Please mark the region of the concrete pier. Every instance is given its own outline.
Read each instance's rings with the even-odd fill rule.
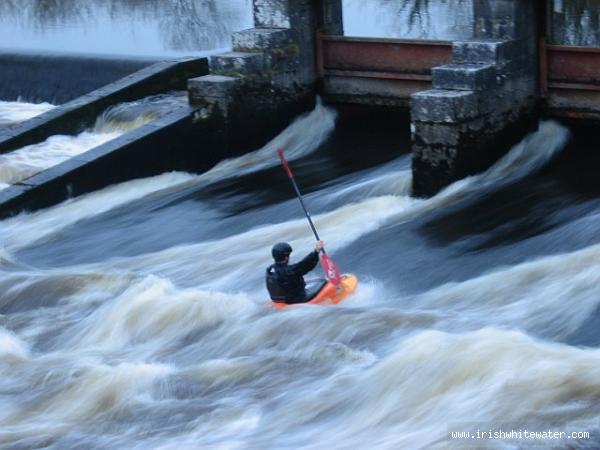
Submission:
[[[417,196],[430,196],[454,181],[486,169],[523,137],[536,124],[537,88],[537,28],[536,11],[533,3],[517,0],[474,0],[475,20],[475,39],[453,43],[453,60],[451,64],[435,67],[432,71],[432,89],[412,95],[411,114],[413,137],[413,194]]]
[[[338,33],[342,33],[341,0],[253,0],[254,28],[234,33],[232,37],[233,51],[213,56],[210,61],[210,75],[189,80],[188,87],[190,103],[198,107],[213,105],[218,108],[227,124],[230,148],[234,151],[239,151],[260,145],[286,126],[296,115],[313,107],[315,102],[317,75],[315,39],[317,26]]]

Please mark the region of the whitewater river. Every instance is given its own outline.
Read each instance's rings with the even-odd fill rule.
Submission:
[[[571,169],[586,158],[566,146],[570,131],[554,122],[546,122],[487,172],[455,183],[430,200],[410,198],[409,135],[386,117],[337,117],[336,111],[319,105],[260,150],[223,162],[205,174],[169,173],[112,186],[44,210],[0,221],[0,449],[358,449],[469,448],[599,448],[600,354],[599,350],[600,204],[596,193]],[[281,312],[265,306],[264,269],[270,262],[270,245],[283,239],[291,243],[296,259],[311,250],[313,238],[274,151],[284,146],[327,249],[343,271],[356,273],[361,281],[356,295],[336,307],[302,305]],[[452,439],[451,432],[548,431],[590,433],[590,439]]]

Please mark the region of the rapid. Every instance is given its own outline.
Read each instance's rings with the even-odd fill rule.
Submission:
[[[598,286],[600,281],[600,203],[595,191],[570,170],[584,157],[570,147],[571,131],[556,122],[545,121],[487,172],[458,181],[431,199],[411,198],[410,141],[409,128],[378,114],[356,117],[319,104],[260,149],[222,162],[203,174],[169,173],[112,186],[40,211],[0,221],[0,449],[100,449],[334,449],[465,448],[465,442],[451,437],[453,431],[523,430],[588,431],[592,438],[563,441],[488,439],[476,442],[476,448],[597,448],[600,444],[600,351]],[[264,275],[273,242],[288,241],[295,250],[291,259],[302,257],[313,246],[313,237],[274,150],[284,147],[326,248],[343,271],[358,274],[360,285],[355,295],[336,307],[306,305],[278,311],[266,306]]]
[[[26,146],[4,154],[0,155],[0,190],[28,178],[69,159],[114,139],[138,127],[148,123],[186,104],[187,100],[185,92],[173,92],[143,98],[135,101],[120,103],[110,107],[99,116],[93,126],[75,135],[53,135],[44,141]],[[20,102],[0,102],[0,125],[2,118],[2,114],[13,119],[17,123],[40,114],[53,108],[51,104],[31,104]]]

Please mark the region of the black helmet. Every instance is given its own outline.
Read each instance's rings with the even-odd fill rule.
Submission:
[[[289,256],[292,251],[292,247],[288,243],[282,242],[283,243],[278,243],[273,246],[272,251],[272,255],[275,261],[278,262],[282,261]]]

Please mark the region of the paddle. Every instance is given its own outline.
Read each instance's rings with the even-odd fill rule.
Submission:
[[[297,196],[312,230],[317,240],[321,240],[304,203],[302,195],[298,187],[291,170],[285,157],[282,149],[278,149],[277,152],[281,161],[285,171],[291,181]],[[321,251],[321,263],[327,278],[334,286],[338,286],[341,282],[341,275],[335,263],[327,254],[324,248]]]

